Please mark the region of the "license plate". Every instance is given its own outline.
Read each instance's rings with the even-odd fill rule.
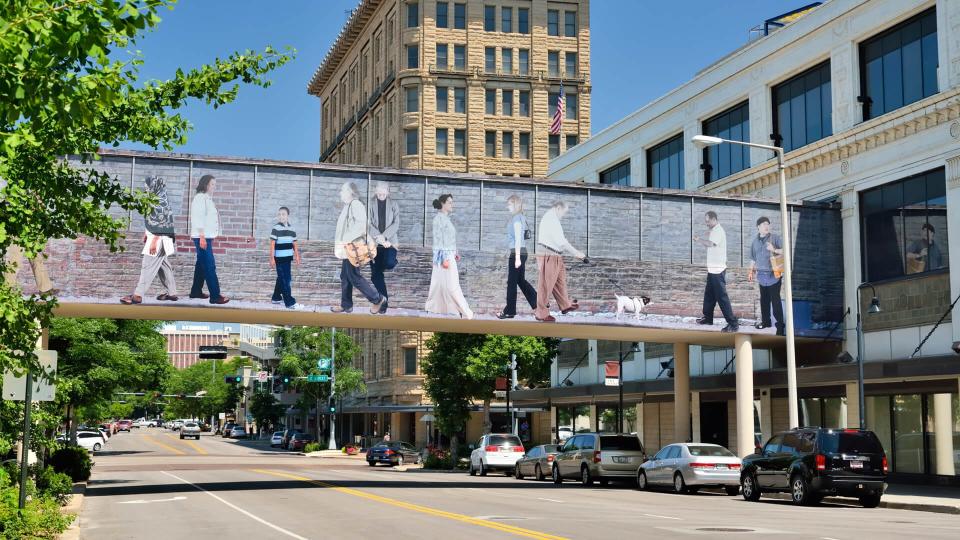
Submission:
[[[718,470],[728,470],[729,468],[729,466],[724,464],[719,464],[714,467]]]
[[[864,466],[863,462],[859,461],[851,461],[850,463],[851,469],[862,469],[865,467]]]
[[[630,463],[633,459],[629,457],[618,456],[613,457],[613,459],[614,463]]]

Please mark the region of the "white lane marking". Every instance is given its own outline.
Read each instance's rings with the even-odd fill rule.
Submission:
[[[538,498],[540,497],[536,498],[539,500],[551,502],[556,503],[564,503],[564,501],[554,499],[546,498]]]
[[[174,501],[185,500],[188,498],[184,496],[179,496],[171,498],[166,499],[148,500],[142,500],[123,501],[117,503],[119,504],[145,504],[161,502],[169,502]]]
[[[829,537],[822,537],[822,540],[837,540],[837,539]]]
[[[258,522],[292,538],[300,540],[308,540],[308,539],[269,522],[243,509],[204,489],[197,485],[167,471],[161,471],[165,474],[193,487],[198,490],[210,496],[231,508]]]
[[[681,518],[660,515],[650,514],[643,514],[644,516],[651,517],[666,519],[675,520],[681,520]]]

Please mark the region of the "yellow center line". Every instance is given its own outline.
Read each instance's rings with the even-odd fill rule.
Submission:
[[[179,441],[189,446],[202,455],[207,455],[210,453],[198,445],[191,441],[188,441],[184,439],[180,439],[170,434],[165,434],[166,436]]]
[[[166,444],[158,440],[152,435],[148,435],[149,439],[148,440],[154,444],[174,453],[180,455],[186,455],[186,452],[183,451],[172,446]]]
[[[275,471],[260,469],[251,469],[251,471],[273,476],[292,479],[327,488],[343,493],[417,512],[492,529],[520,536],[542,540],[567,540],[566,538],[532,530],[455,513],[440,510],[385,497],[350,488],[343,487],[306,477]]]

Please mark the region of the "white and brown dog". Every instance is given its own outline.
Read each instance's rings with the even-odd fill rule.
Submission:
[[[618,320],[624,312],[630,312],[634,313],[635,318],[639,319],[643,311],[651,302],[650,298],[646,296],[633,297],[617,295],[615,294],[617,305],[616,317]]]

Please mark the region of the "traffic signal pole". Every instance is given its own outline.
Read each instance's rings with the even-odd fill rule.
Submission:
[[[330,378],[330,387],[331,389],[328,404],[335,403],[334,391],[335,385],[335,340],[336,330],[333,326],[331,329],[331,355]],[[331,409],[330,417],[329,421],[330,425],[330,434],[328,442],[328,450],[337,450],[335,427],[335,409]],[[319,405],[317,414],[319,415]]]

